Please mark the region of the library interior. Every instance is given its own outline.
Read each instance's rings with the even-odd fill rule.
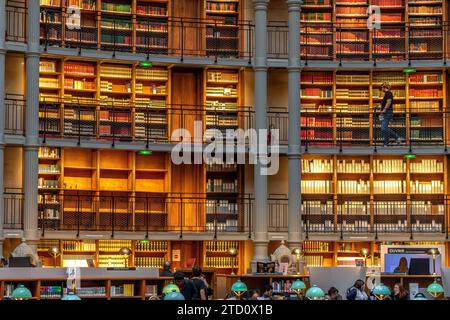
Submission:
[[[181,299],[177,277],[200,279],[208,286],[210,299],[252,299],[257,296],[274,299],[334,299],[333,286],[345,300],[360,278],[366,284],[358,295],[381,300],[407,293],[410,300],[450,298],[450,119],[447,115],[450,84],[450,0],[0,0],[0,120],[0,286],[0,300],[17,299]],[[251,141],[244,139],[244,163],[236,162],[235,132],[265,131],[270,156],[276,156],[280,166],[275,174],[261,175],[263,154],[250,163]],[[196,142],[199,127],[201,149],[217,141],[234,141],[231,159],[217,156],[211,161],[173,163],[173,151],[179,144]]]

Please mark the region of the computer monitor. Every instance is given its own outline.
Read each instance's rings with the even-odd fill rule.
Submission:
[[[429,258],[411,258],[410,263],[409,270],[409,274],[412,275],[429,275],[430,273],[430,262]]]
[[[11,257],[9,258],[8,267],[12,268],[15,267],[35,267],[31,264],[30,257]]]

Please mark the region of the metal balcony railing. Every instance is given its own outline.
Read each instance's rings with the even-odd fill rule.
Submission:
[[[23,2],[19,1],[8,0],[5,8],[6,18],[6,41],[22,42],[26,42],[27,36],[26,37],[27,27],[27,8],[23,6],[26,5],[26,1]]]
[[[117,52],[142,53],[149,55],[163,55],[180,56],[182,60],[184,56],[202,56],[218,58],[231,58],[248,59],[252,58],[253,25],[248,21],[240,21],[235,18],[215,19],[208,19],[204,20],[193,18],[169,17],[160,18],[156,17],[119,17],[109,14],[104,18],[105,13],[90,11],[89,16],[95,15],[99,17],[99,21],[86,18],[87,13],[82,12],[79,23],[80,27],[74,25],[70,17],[69,9],[53,8],[41,8],[41,16],[40,31],[41,43],[46,50],[51,46],[82,49],[90,49]]]
[[[425,17],[415,21],[401,22],[396,25],[381,23],[380,28],[369,29],[365,21],[356,24],[324,22],[302,22],[300,33],[301,58],[307,64],[308,60],[353,61],[400,61],[423,60],[441,60],[449,57],[447,45],[449,38],[449,29],[450,23],[439,18]],[[288,26],[286,22],[273,21],[268,23],[268,57],[277,59],[281,58],[286,59],[288,55]]]
[[[26,103],[23,95],[15,95],[7,94],[5,100],[5,133],[13,135],[25,135],[25,111]]]
[[[3,221],[5,229],[23,229],[23,199],[24,201],[22,190],[13,188],[5,188],[4,197],[4,221]]]
[[[168,105],[161,107],[155,107],[127,102],[79,99],[80,100],[40,102],[39,121],[40,133],[46,143],[46,138],[76,138],[79,144],[82,140],[97,140],[110,141],[113,145],[117,141],[134,141],[150,143],[174,143],[195,141],[195,126],[199,126],[203,133],[201,141],[210,141],[213,134],[216,139],[220,133],[224,140],[229,139],[230,132],[239,129],[245,130],[253,127],[253,112],[251,107],[237,107],[233,109],[200,105]],[[177,133],[177,129],[184,129],[189,131],[190,136],[182,132]],[[219,130],[215,133],[207,129]]]
[[[248,195],[241,195],[237,197],[222,197],[218,199],[206,194],[169,193],[165,194],[145,193],[134,196],[122,193],[104,192],[99,193],[66,189],[63,194],[56,191],[50,191],[41,192],[39,196],[39,224],[42,234],[49,230],[74,230],[78,232],[83,231],[109,231],[113,234],[117,231],[131,231],[152,232],[177,232],[182,236],[183,232],[212,232],[215,236],[219,233],[234,232],[244,233],[251,232],[254,211],[253,206],[255,201]],[[233,203],[233,206],[222,206],[223,200]]]

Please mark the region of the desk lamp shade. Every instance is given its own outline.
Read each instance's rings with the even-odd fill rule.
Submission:
[[[166,285],[163,289],[163,295],[166,295],[173,292],[180,292],[179,287],[171,282],[170,283]]]
[[[314,285],[306,291],[306,297],[310,300],[320,300],[320,299],[324,298],[325,294],[323,290],[319,287],[316,285]]]
[[[421,293],[419,293],[415,295],[414,300],[429,300]]]
[[[232,285],[231,290],[233,292],[238,296],[242,295],[242,294],[248,290],[246,284],[239,279]]]
[[[172,291],[164,296],[164,300],[185,300],[185,297],[180,292]]]
[[[391,293],[390,289],[382,283],[381,283],[377,285],[376,285],[372,292],[376,297],[377,299],[381,300],[385,297],[390,295]]]
[[[300,292],[305,289],[306,289],[306,286],[304,282],[298,279],[292,283],[291,288],[293,290],[296,292]]]
[[[62,300],[81,300],[81,298],[73,292],[71,292],[73,291],[69,292],[66,296],[61,299]]]
[[[17,288],[12,292],[11,298],[15,300],[21,300],[33,298],[30,290],[26,288],[23,284],[19,284]]]
[[[427,292],[433,296],[435,298],[444,293],[444,290],[443,286],[435,281],[434,282],[430,284],[427,288]]]

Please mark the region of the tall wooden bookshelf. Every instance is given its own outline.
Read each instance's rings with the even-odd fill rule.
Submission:
[[[447,18],[447,10],[445,0],[339,0],[335,1],[321,0],[309,0],[302,3],[301,29],[301,47],[303,59],[374,60],[387,60],[391,61],[413,59],[442,59],[445,45],[443,38],[443,23]],[[380,7],[380,24],[379,28],[368,29],[367,20],[369,16],[368,9],[370,5]]]
[[[308,0],[302,3],[300,39],[301,43],[301,53],[302,59],[333,59],[333,42],[334,37],[333,26],[333,6],[331,0]]]
[[[41,227],[51,227],[55,228],[58,224],[60,219],[61,206],[59,196],[62,172],[61,160],[62,160],[60,148],[40,147],[38,154],[38,194],[39,192],[38,201],[39,217],[41,219]],[[45,219],[46,225],[42,224]]]
[[[239,37],[241,36],[239,30],[239,25],[241,5],[239,0],[205,0],[206,37],[206,54],[209,56],[234,56],[239,57]]]
[[[313,233],[363,233],[367,232],[388,233],[420,232],[441,232],[445,226],[445,196],[448,190],[447,181],[445,174],[448,164],[447,156],[420,156],[415,159],[406,159],[400,156],[346,156],[306,155],[302,160],[302,199],[303,221],[308,230]]]
[[[203,52],[209,56],[239,56],[242,44],[240,40],[243,31],[240,27],[240,17],[243,9],[239,0],[203,0],[196,16],[184,17],[187,23],[182,23],[179,16],[171,17],[171,4],[169,0],[45,0],[41,0],[41,23],[40,30],[41,40],[47,45],[59,45],[69,47],[79,47],[104,50],[127,51],[151,54],[165,54],[180,53],[182,47],[187,51]],[[196,39],[200,34],[202,43],[201,48],[192,49],[189,40]],[[81,25],[82,32],[70,26],[71,22]],[[192,20],[198,17],[202,18],[202,22],[198,23]],[[182,42],[180,36],[185,38]]]
[[[241,188],[243,171],[238,163],[237,165],[233,154],[233,163],[227,161],[229,156],[225,156],[220,159],[214,157],[205,166],[205,173],[206,181],[205,185],[207,197],[206,210],[206,229],[212,231],[216,229],[220,231],[238,231],[240,220],[240,214],[243,204],[238,202]],[[239,81],[240,75],[239,71],[231,69],[206,69],[204,99],[206,108],[205,113],[205,130],[212,129],[220,131],[224,143],[229,142],[230,137],[227,130],[234,130],[239,128],[241,119],[239,115],[240,107],[240,88]],[[207,140],[215,141],[216,137],[207,134]]]
[[[389,125],[407,142],[416,145],[424,143],[441,144],[445,141],[447,132],[444,122],[446,117],[442,112],[447,101],[445,84],[446,75],[443,69],[432,69],[428,70],[418,70],[412,73],[391,70],[375,71],[322,71],[306,71],[302,73],[301,83],[302,125],[302,142],[309,145],[324,145],[336,143],[343,146],[370,145],[383,143],[381,127],[376,111],[382,101],[383,95],[380,88],[382,83],[386,81],[391,83],[395,101],[394,108],[394,117]]]
[[[169,70],[164,67],[153,67],[149,68],[128,64],[118,64],[72,60],[42,59],[40,63],[40,97],[41,105],[39,115],[40,132],[50,136],[76,136],[100,139],[120,139],[124,140],[134,138],[138,140],[167,140],[169,130],[168,123],[169,112],[166,106],[170,103]]]
[[[39,205],[42,219],[46,221],[46,226],[57,229],[60,223],[67,227],[71,226],[76,229],[78,223],[82,224],[92,224],[93,218],[99,227],[111,228],[112,219],[111,212],[114,211],[114,225],[117,230],[124,229],[129,230],[134,226],[135,230],[144,230],[154,227],[165,227],[169,221],[165,205],[165,199],[169,190],[169,164],[167,155],[163,153],[155,153],[151,155],[141,155],[131,151],[76,149],[63,149],[42,147],[39,152]],[[145,219],[148,214],[152,215],[151,219]],[[146,222],[151,221],[147,228]]]
[[[406,4],[407,0],[371,0],[371,4],[380,7],[380,28],[372,29],[372,58],[375,60],[379,59],[384,60],[404,60],[405,58],[407,44],[407,32],[404,27],[404,24],[407,18],[405,12]]]
[[[74,266],[87,260],[91,260],[95,267],[123,267],[158,268],[162,269],[165,261],[169,259],[170,247],[170,242],[161,240],[41,240],[38,244],[38,253],[42,261],[44,266],[58,266],[65,267],[70,265]],[[61,254],[55,261],[49,256],[48,251],[52,247],[59,247]],[[131,254],[127,259],[118,253],[121,248],[130,248]]]

